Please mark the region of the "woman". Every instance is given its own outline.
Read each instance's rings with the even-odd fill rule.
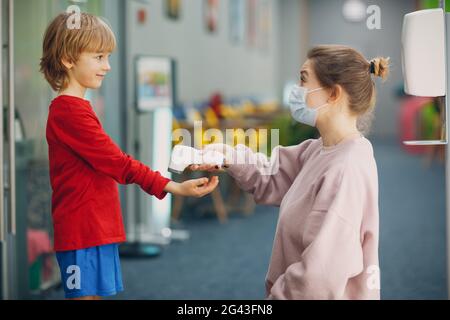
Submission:
[[[292,90],[290,105],[293,118],[302,123],[318,127],[321,139],[306,141],[297,146],[276,149],[270,161],[242,146],[233,148],[222,145],[210,145],[205,150],[223,151],[229,164],[228,173],[236,179],[242,189],[253,194],[257,203],[281,207],[266,284],[268,299],[380,299],[378,250],[379,226],[377,168],[371,144],[358,129],[360,122],[374,111],[376,92],[372,75],[386,79],[389,72],[389,59],[377,58],[369,62],[359,53],[352,48],[341,46],[318,46],[309,51],[308,58],[301,71],[301,83]],[[213,166],[192,166],[193,170],[214,170]],[[277,168],[267,175],[268,168]]]

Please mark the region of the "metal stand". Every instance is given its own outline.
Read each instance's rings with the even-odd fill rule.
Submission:
[[[148,258],[157,257],[161,254],[162,250],[160,247],[152,244],[147,244],[140,242],[131,242],[123,244],[119,247],[119,252],[121,257],[128,258]]]
[[[162,252],[162,247],[152,242],[147,242],[143,239],[143,235],[146,231],[140,214],[142,209],[141,205],[141,201],[139,192],[143,192],[140,190],[135,191],[135,218],[133,222],[133,234],[128,236],[132,240],[128,242],[123,244],[119,247],[119,252],[121,257],[128,258],[154,258],[160,256]],[[136,120],[135,127],[137,133],[139,133],[140,120],[138,115]],[[140,154],[141,149],[139,143],[136,143],[135,148],[136,154]]]

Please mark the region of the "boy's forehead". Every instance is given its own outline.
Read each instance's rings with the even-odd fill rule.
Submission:
[[[100,54],[107,55],[113,53],[110,51],[101,51],[93,52],[89,51],[86,51],[82,52],[82,54],[87,55],[96,55]]]

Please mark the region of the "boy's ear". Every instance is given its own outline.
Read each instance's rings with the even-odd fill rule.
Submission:
[[[62,61],[61,61],[64,66],[69,70],[73,68],[74,64],[70,62],[63,58]]]

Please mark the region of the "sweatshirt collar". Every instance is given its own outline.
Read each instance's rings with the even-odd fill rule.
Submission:
[[[321,153],[328,153],[333,152],[340,149],[349,144],[355,141],[359,141],[359,140],[364,138],[363,134],[358,134],[360,135],[353,135],[350,137],[343,140],[336,145],[332,146],[324,146],[323,143],[322,137],[319,138],[319,140],[321,147]]]

